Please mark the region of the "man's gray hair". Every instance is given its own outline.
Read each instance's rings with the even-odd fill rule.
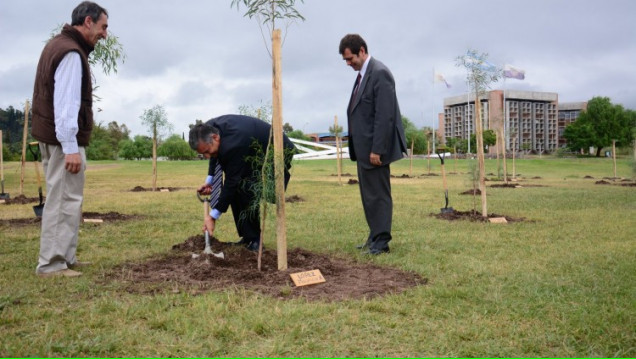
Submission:
[[[82,25],[86,17],[90,16],[93,21],[96,22],[98,21],[102,13],[108,18],[108,12],[104,8],[97,4],[93,2],[88,1],[84,1],[75,8],[72,13],[72,19],[71,25],[74,26]]]
[[[196,151],[197,147],[200,142],[209,143],[213,143],[212,134],[219,134],[219,131],[216,127],[202,123],[203,124],[198,124],[191,128],[189,135],[189,144],[192,149]]]

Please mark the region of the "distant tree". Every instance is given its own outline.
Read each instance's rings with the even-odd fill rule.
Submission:
[[[285,123],[283,126],[283,131],[285,134],[289,134],[290,132],[294,131],[293,127],[288,123]]]
[[[109,134],[107,129],[100,124],[96,124],[93,128],[91,135],[90,145],[86,147],[86,155],[87,159],[92,160],[104,160],[115,159],[116,152],[112,145]]]
[[[414,145],[413,154],[422,154],[426,153],[427,147],[427,139],[423,129],[419,129],[406,117],[402,116],[402,121],[404,129],[407,142],[407,145],[410,149],[411,142],[415,140]]]
[[[170,160],[190,160],[196,157],[196,152],[191,149],[189,145],[180,135],[174,134],[168,138],[159,146],[158,150],[158,154],[161,156],[166,157]]]
[[[144,158],[150,158],[152,155],[152,140],[146,136],[138,135],[134,137],[134,140],[127,139],[123,140],[119,143],[119,157],[128,160],[134,160],[132,159],[140,160]]]
[[[611,146],[613,140],[617,140],[617,146],[630,146],[633,139],[633,134],[632,130],[636,125],[636,118],[634,111],[626,110],[620,105],[613,105],[608,97],[595,97],[588,102],[587,110],[582,111],[577,120],[568,126],[564,131],[563,137],[567,140],[569,148],[576,151],[582,148],[596,147],[596,156],[600,157],[603,147]]]
[[[164,134],[164,131],[169,131],[172,129],[172,125],[168,121],[167,115],[165,109],[160,105],[155,105],[154,107],[145,110],[143,114],[140,118],[142,120],[142,124],[148,128],[148,130],[152,137],[152,158],[153,164],[152,187],[153,191],[156,191],[157,187],[156,183],[157,179],[157,150],[158,142]]]
[[[483,133],[483,141],[484,151],[486,151],[490,145],[491,146],[492,146],[496,144],[496,139],[497,141],[496,135],[494,130],[484,130]],[[477,143],[476,140],[476,134],[471,134],[471,143]]]
[[[305,135],[302,131],[303,130],[293,130],[293,131],[286,133],[289,138],[293,138],[302,140],[309,141],[311,140],[311,138]]]
[[[329,133],[335,137],[336,136],[341,136],[343,131],[343,127],[339,125],[337,126],[333,125],[328,128]]]

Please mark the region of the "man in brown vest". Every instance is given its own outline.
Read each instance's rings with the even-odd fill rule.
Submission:
[[[34,87],[32,115],[32,135],[39,143],[46,180],[47,196],[42,218],[39,259],[36,274],[41,277],[57,276],[76,277],[82,273],[71,269],[90,263],[77,261],[76,253],[83,195],[86,162],[85,149],[88,145],[93,125],[92,98],[92,80],[88,59],[98,40],[107,38],[108,14],[104,8],[92,2],[84,1],[72,11],[72,25],[65,24],[61,32],[47,43],[42,52],[37,69]]]

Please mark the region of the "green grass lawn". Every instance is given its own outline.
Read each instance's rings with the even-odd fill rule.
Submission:
[[[430,216],[445,205],[441,176],[393,179],[394,216],[391,254],[370,258],[363,256],[354,247],[366,239],[367,231],[357,185],[338,184],[335,161],[295,162],[287,194],[300,196],[305,201],[286,205],[288,246],[419,273],[430,282],[398,294],[373,299],[326,303],[298,299],[282,301],[238,288],[195,294],[185,291],[148,295],[127,293],[122,283],[109,281],[105,275],[119,264],[169,252],[171,246],[201,232],[202,207],[194,192],[206,176],[207,162],[160,162],[158,186],[186,188],[172,193],[129,192],[135,186],[151,187],[151,162],[90,162],[83,211],[144,215],[143,220],[81,225],[78,257],[94,263],[80,278],[37,278],[34,273],[39,249],[39,226],[0,227],[0,356],[149,356],[310,357],[427,356],[636,357],[636,188],[613,185],[595,185],[595,181],[614,175],[611,159],[558,159],[546,157],[517,160],[516,172],[522,175],[521,188],[487,188],[488,212],[526,219],[519,223],[499,224],[440,220]],[[473,210],[473,196],[458,194],[471,188],[467,160],[447,161],[448,182],[451,207],[463,211]],[[13,198],[19,194],[19,163],[5,163],[5,189]],[[0,205],[0,219],[34,217],[31,205]],[[237,239],[230,213],[218,222],[216,236],[225,242]],[[36,198],[38,189],[31,164],[26,169],[24,195]],[[618,161],[618,176],[632,177],[632,164],[628,158]],[[409,174],[409,160],[400,161],[392,166],[393,175]],[[413,175],[427,174],[427,160],[414,160]],[[275,247],[274,222],[269,223],[266,245]],[[342,172],[355,174],[355,164],[347,160]],[[494,159],[486,162],[487,172],[498,172]],[[439,160],[431,160],[431,172],[439,173]]]

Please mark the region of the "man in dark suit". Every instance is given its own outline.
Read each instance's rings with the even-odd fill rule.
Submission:
[[[367,241],[357,248],[366,249],[367,254],[375,255],[389,252],[389,242],[392,238],[391,231],[393,205],[391,196],[390,173],[390,163],[402,158],[407,149],[403,126],[395,89],[395,82],[389,69],[382,63],[369,55],[367,44],[361,36],[356,34],[348,34],[340,41],[339,52],[348,65],[358,72],[347,111],[348,118],[349,150],[351,160],[356,161],[361,195],[365,215],[370,231]]]
[[[189,146],[209,160],[208,176],[204,184],[198,189],[198,193],[212,194],[213,202],[217,188],[221,185],[221,170],[226,175],[216,203],[211,203],[210,215],[205,217],[204,226],[212,237],[217,219],[231,206],[237,231],[241,240],[235,243],[257,252],[260,242],[259,197],[261,190],[261,171],[268,142],[270,137],[271,125],[257,118],[239,115],[224,115],[194,126],[189,133]],[[291,162],[295,148],[292,142],[284,134],[285,182],[285,189],[290,179]],[[273,170],[268,172],[272,174],[268,180],[273,181]],[[273,197],[268,197],[269,202],[273,202]]]

